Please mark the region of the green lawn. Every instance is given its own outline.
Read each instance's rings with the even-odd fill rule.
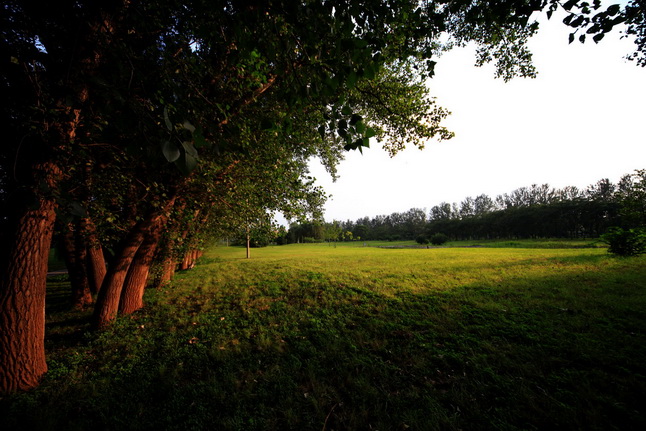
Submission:
[[[48,322],[49,374],[39,390],[0,401],[0,429],[67,429],[368,430],[614,430],[646,429],[646,407],[641,400],[646,388],[646,257],[630,259],[611,258],[604,249],[497,248],[386,249],[362,246],[315,244],[253,249],[250,261],[242,248],[221,247],[210,250],[195,269],[179,275],[170,287],[146,292],[147,308],[100,334],[86,334],[88,313],[67,311],[65,283],[52,282]]]

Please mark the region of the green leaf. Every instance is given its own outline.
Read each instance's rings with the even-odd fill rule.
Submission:
[[[186,154],[185,156],[186,162],[186,166],[189,172],[191,172],[197,165],[197,158],[194,157],[189,154]]]
[[[363,39],[356,38],[352,40],[355,48],[362,49],[366,47],[367,47],[368,43],[367,41]]]
[[[434,70],[437,63],[438,62],[436,62],[432,60],[427,60],[426,63],[427,68],[429,72],[429,76],[434,76],[435,72]]]
[[[574,33],[570,33],[569,36],[568,43],[571,44],[574,40],[575,36]]]
[[[563,6],[564,9],[569,11],[570,10],[577,4],[578,0],[568,0]]]
[[[319,133],[322,139],[326,138],[325,137],[325,133],[326,129],[325,126],[321,125],[318,129],[318,133]]]
[[[338,78],[334,77],[329,77],[325,79],[325,84],[333,93],[338,87],[339,83]]]
[[[187,176],[194,170],[197,165],[197,159],[189,154],[183,153],[179,159],[174,163],[177,167],[183,174]]]
[[[354,71],[352,71],[348,76],[346,81],[348,88],[353,88],[356,84],[358,77],[356,72]]]
[[[176,161],[180,157],[181,153],[177,146],[172,143],[168,141],[163,141],[161,145],[163,154],[167,161],[172,163]]]
[[[362,120],[362,116],[361,116],[357,114],[353,114],[349,124],[351,125],[355,125],[356,124]]]
[[[192,142],[186,141],[182,141],[182,145],[186,153],[187,154],[195,158],[199,157],[198,156],[198,153]]]
[[[373,64],[369,64],[364,70],[364,77],[370,80],[374,78],[377,72],[377,66]]]
[[[597,43],[601,40],[602,40],[605,35],[604,33],[601,33],[594,36],[593,35],[593,40],[596,44]]]
[[[188,130],[192,133],[196,132],[195,131],[195,128],[188,120],[184,121],[182,125],[184,129]]]
[[[341,111],[341,113],[344,115],[350,115],[352,114],[352,110],[348,105],[344,105]]]
[[[168,130],[171,131],[173,130],[173,126],[169,118],[168,112],[168,108],[166,107],[164,107],[164,109],[163,114],[165,123]]]
[[[610,15],[614,15],[618,13],[619,13],[620,9],[621,8],[619,4],[612,4],[614,5],[610,5],[607,9],[607,13]]]
[[[374,128],[368,127],[365,132],[365,138],[370,138],[376,136],[377,132],[373,129]]]

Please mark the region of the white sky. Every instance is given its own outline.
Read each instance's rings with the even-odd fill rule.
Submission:
[[[422,152],[412,146],[391,159],[375,140],[363,153],[349,152],[339,167],[339,178],[336,184],[318,163],[311,163],[312,174],[331,196],[325,207],[325,220],[355,220],[361,217],[402,212],[414,207],[428,209],[444,201],[451,203],[484,193],[492,197],[535,183],[560,188],[570,185],[583,188],[605,177],[616,183],[623,174],[646,168],[646,69],[622,58],[635,49],[631,40],[620,40],[618,32],[608,35],[598,44],[574,42],[568,46],[569,29],[555,15],[550,21],[542,20],[540,31],[530,42],[539,76],[535,79],[515,79],[507,83],[493,77],[493,67],[476,68],[473,48],[459,49],[446,54],[438,60],[435,77],[429,83],[439,105],[453,112],[444,124],[457,134],[455,138],[442,142],[429,142]]]

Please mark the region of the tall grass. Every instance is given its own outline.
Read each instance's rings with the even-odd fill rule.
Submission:
[[[50,373],[39,390],[5,399],[0,403],[1,429],[86,429],[90,428],[123,429],[324,430],[363,429],[396,430],[645,429],[643,395],[646,389],[646,258],[616,259],[597,249],[459,248],[433,249],[385,249],[314,244],[252,249],[252,259],[244,259],[244,249],[229,247],[213,248],[194,270],[180,274],[170,287],[146,292],[147,308],[100,334],[84,334],[86,315],[69,313],[60,304],[60,286],[52,288],[48,328]]]

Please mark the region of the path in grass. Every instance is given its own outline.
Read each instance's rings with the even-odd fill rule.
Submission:
[[[228,429],[233,430],[308,429],[430,429],[643,429],[645,408],[640,398],[646,388],[646,259],[615,259],[602,250],[468,249],[388,250],[373,248],[295,245],[252,250],[252,260],[244,259],[243,248],[212,248],[196,269],[179,275],[171,287],[146,293],[147,308],[131,318],[121,319],[110,331],[89,338],[89,344],[55,350],[51,355],[52,374],[37,393],[13,400],[13,416],[40,425],[102,426],[114,429]]]

